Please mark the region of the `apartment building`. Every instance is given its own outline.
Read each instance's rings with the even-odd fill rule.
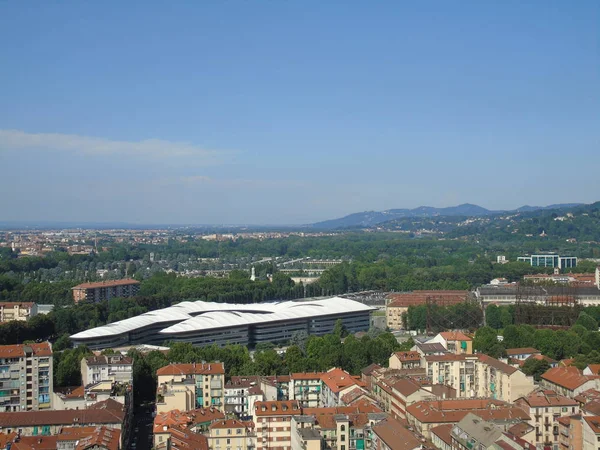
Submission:
[[[112,298],[125,297],[131,297],[136,295],[139,290],[140,282],[132,279],[123,279],[121,280],[115,280],[98,282],[84,283],[76,286],[72,288],[73,298],[75,303],[84,302],[98,302],[104,300],[108,300]]]
[[[59,434],[51,436],[23,436],[16,433],[0,436],[0,444],[3,448],[17,450],[76,450],[92,449],[95,450],[120,450],[120,445],[121,433],[118,429],[102,426],[98,427],[66,427],[62,428]]]
[[[344,394],[356,387],[365,387],[365,383],[358,377],[352,376],[347,372],[339,368],[332,368],[321,375],[321,406],[326,407],[330,407],[342,405],[342,401],[341,399]]]
[[[394,369],[407,369],[416,368],[421,366],[421,356],[419,352],[415,351],[406,351],[402,352],[396,352],[391,355],[389,359],[389,368]]]
[[[187,411],[173,410],[165,412],[160,412],[155,416],[153,425],[154,447],[158,448],[162,445],[170,445],[171,437],[173,430],[187,430],[189,434],[198,433],[207,433],[211,424],[216,421],[225,420],[225,415],[216,409],[212,408],[201,408]]]
[[[245,376],[232,376],[230,380],[225,384],[224,395],[224,412],[230,414],[234,414],[239,418],[247,419],[252,415],[254,401],[273,401],[278,400],[278,390],[275,377]]]
[[[0,346],[0,411],[22,411],[51,409],[53,393],[53,367],[52,348],[49,342],[26,344]]]
[[[256,435],[254,431],[254,423],[250,421],[242,421],[234,419],[229,419],[225,420],[219,420],[214,422],[209,426],[208,439],[209,450],[254,450],[256,446]]]
[[[445,332],[441,332],[426,343],[440,343],[449,353],[458,354],[466,354],[468,355],[473,354],[472,338],[471,338],[460,331],[449,331]]]
[[[468,299],[469,291],[450,290],[446,291],[426,290],[418,290],[407,293],[403,293],[391,294],[386,297],[386,325],[391,329],[401,329],[405,327],[403,321],[402,315],[407,312],[409,307],[423,305],[430,301],[445,305],[455,304],[464,302]]]
[[[504,401],[511,402],[522,396],[529,394],[535,387],[532,379],[516,368],[483,354],[477,355],[440,355],[428,356],[424,358],[427,375],[433,382],[444,384],[456,389],[458,397],[471,398],[475,397],[484,398],[488,397]]]
[[[581,415],[575,415],[571,416],[564,416],[557,419],[559,430],[559,450],[583,450],[583,440],[582,417]]]
[[[302,410],[302,415],[292,417],[292,450],[298,450],[311,446],[328,450],[333,449],[348,450],[372,448],[372,426],[388,417],[381,410],[371,404],[365,402],[354,406],[325,408],[306,408]],[[315,444],[320,442],[320,447]]]
[[[0,323],[11,321],[26,321],[38,314],[37,304],[32,302],[0,302]]]
[[[124,356],[120,354],[104,355],[82,358],[81,363],[81,367],[82,381],[84,386],[104,381],[116,382],[126,384],[133,384],[133,362],[132,358]]]
[[[583,439],[583,448],[584,450],[600,448],[600,416],[584,416],[582,421]]]
[[[387,418],[372,427],[373,439],[373,444],[371,448],[374,450],[417,450],[422,448],[421,442],[404,426],[398,421],[392,418]]]
[[[512,425],[531,420],[529,415],[522,409],[514,405],[494,399],[462,399],[458,400],[420,401],[407,407],[406,418],[410,426],[414,428],[417,432],[429,439],[431,429],[445,424],[456,424],[471,412],[484,419],[505,426]]]
[[[325,374],[321,372],[307,372],[305,373],[293,373],[290,375],[289,394],[289,399],[298,401],[301,407],[306,407],[315,408],[321,406],[321,394],[322,384],[321,377]]]
[[[254,408],[253,420],[255,424],[256,436],[256,450],[291,450],[291,445],[292,417],[301,415],[302,411],[298,401],[294,400],[287,400],[289,401],[256,402]]]
[[[511,359],[524,361],[533,356],[542,355],[542,352],[534,348],[530,347],[524,348],[517,348],[507,349],[506,352],[508,358]]]
[[[514,404],[525,410],[531,418],[529,423],[533,429],[530,435],[524,436],[527,440],[538,445],[557,447],[559,443],[559,426],[558,419],[563,416],[575,415],[579,413],[579,404],[575,400],[558,394],[554,391],[540,389],[516,400]]]
[[[562,395],[572,398],[585,391],[591,389],[600,389],[600,376],[591,376],[583,375],[579,369],[573,366],[567,367],[558,367],[552,368],[547,371],[541,376],[540,385],[544,388],[553,390]]]
[[[211,363],[171,364],[161,368],[157,372],[159,397],[162,393],[161,410],[177,409],[184,410],[193,409],[197,407],[215,407],[223,410],[224,400],[225,371],[223,363]],[[189,408],[189,401],[190,391],[193,398],[194,407]]]

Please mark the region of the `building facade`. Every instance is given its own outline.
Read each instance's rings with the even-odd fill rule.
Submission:
[[[133,384],[133,359],[119,354],[114,355],[103,355],[84,358],[81,361],[81,367],[82,381],[84,386],[104,381],[108,381],[126,384]]]
[[[52,408],[53,386],[53,367],[52,348],[49,342],[30,344],[0,346],[0,411],[12,412],[34,410],[46,410]]]
[[[17,321],[26,321],[38,314],[37,304],[32,302],[0,302],[0,322]]]
[[[139,290],[140,282],[132,279],[124,279],[120,280],[106,281],[80,284],[72,288],[73,298],[75,303],[84,302],[98,302],[104,300],[108,300],[112,298],[125,297],[131,297],[136,295]]]

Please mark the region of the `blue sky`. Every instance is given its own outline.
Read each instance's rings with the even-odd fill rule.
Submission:
[[[364,210],[474,203],[493,209],[564,202],[592,202],[600,199],[600,94],[599,3],[595,1],[520,1],[464,2],[253,1],[157,2],[4,2],[0,4],[0,99],[0,220],[89,221],[121,221],[137,223],[222,223],[285,224],[308,223]]]

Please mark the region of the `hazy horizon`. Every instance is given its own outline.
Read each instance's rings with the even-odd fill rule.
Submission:
[[[13,1],[0,5],[0,38],[9,43],[2,51],[0,122],[0,222],[301,225],[362,212],[433,205],[444,207],[470,202],[494,211],[562,203],[593,203],[600,191],[598,152],[600,145],[600,91],[597,37],[600,2],[551,3],[541,1],[503,2],[332,4],[298,2],[262,3],[137,4],[64,2],[29,5]]]

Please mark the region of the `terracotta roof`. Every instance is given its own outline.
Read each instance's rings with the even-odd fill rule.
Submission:
[[[362,369],[361,373],[367,376],[370,376],[373,372],[374,371],[383,367],[375,363],[373,363],[368,366]]]
[[[177,427],[173,427],[170,431],[170,448],[173,450],[183,449],[198,450],[208,450],[208,438],[202,434],[198,434],[188,430]]]
[[[520,422],[508,428],[508,432],[513,435],[516,436],[520,437],[525,435],[529,433],[533,428],[531,425],[526,422]]]
[[[592,374],[596,375],[600,373],[600,364],[591,364],[586,367],[589,368],[591,370]]]
[[[32,302],[0,302],[0,308],[15,308],[13,307],[18,306],[21,308],[30,308],[32,307],[36,304]]]
[[[600,400],[600,391],[596,389],[590,389],[583,391],[576,396],[575,399],[576,400],[581,403],[584,404],[590,401],[595,400]]]
[[[13,443],[11,447],[10,446],[11,450],[55,450],[58,446],[58,435],[52,436],[21,436],[18,441]]]
[[[176,364],[172,363],[167,366],[165,366],[157,370],[157,376],[172,375],[190,375],[194,374],[198,375],[215,374],[225,374],[223,363],[208,363]]]
[[[220,411],[213,407],[208,408],[201,408],[184,412],[177,410],[173,410],[155,415],[154,421],[154,433],[162,433],[167,432],[163,429],[166,425],[167,430],[173,427],[180,427],[184,428],[196,425],[197,424],[210,423],[216,420],[221,420],[225,418],[225,415]]]
[[[583,416],[583,418],[595,434],[600,434],[600,416]]]
[[[529,415],[520,408],[498,400],[488,399],[463,399],[459,400],[421,401],[408,406],[406,409],[408,415],[410,414],[422,423],[457,423],[470,412],[474,413],[485,420],[529,420]]]
[[[407,351],[403,352],[396,352],[392,354],[397,357],[399,360],[403,362],[408,361],[420,361],[421,355],[416,351]]]
[[[85,397],[85,390],[83,386],[76,386],[78,387],[62,388],[55,388],[54,392],[63,398],[68,399],[79,399]]]
[[[220,428],[218,429],[235,428],[241,428],[250,429],[254,428],[254,423],[251,421],[242,421],[235,419],[228,419],[224,420],[219,420],[212,423],[208,428],[213,429]]]
[[[71,425],[75,424],[84,425],[88,424],[91,425],[108,424],[106,425],[122,424],[124,417],[124,412],[99,408],[98,409],[72,410],[29,411],[11,412],[0,412],[0,422],[3,427],[19,427],[53,425]]]
[[[277,375],[275,381],[278,383],[289,383],[291,380],[291,376],[289,375]]]
[[[568,407],[577,406],[578,404],[575,400],[558,394],[552,390],[537,390],[517,400],[517,401],[522,400],[531,407],[546,407],[561,406]]]
[[[453,424],[445,424],[432,428],[431,428],[430,432],[436,435],[441,440],[445,443],[450,446],[452,442],[451,432]]]
[[[414,291],[410,293],[389,294],[386,298],[390,300],[386,307],[404,307],[421,305],[426,303],[428,299],[439,301],[440,303],[451,304],[463,303],[467,298],[470,292],[466,291]]]
[[[438,333],[447,341],[472,341],[472,339],[471,338],[460,331],[446,331],[448,332],[444,332]]]
[[[355,388],[344,394],[341,398],[342,403],[348,405],[352,403],[358,399],[364,396],[369,396],[369,393],[362,388],[360,387],[355,387]]]
[[[327,386],[332,392],[337,393],[345,389],[350,386],[355,385],[363,387],[365,386],[365,383],[360,380],[355,378],[347,372],[339,368],[333,368],[328,371],[321,376],[321,381],[327,385]]]
[[[560,365],[563,366],[567,367],[572,365],[575,361],[575,359],[574,358],[570,358],[568,359],[564,359],[560,361]]]
[[[582,407],[582,410],[591,415],[600,415],[600,400],[592,400],[588,402]]]
[[[258,416],[277,416],[300,415],[301,413],[299,402],[294,400],[290,400],[286,401],[259,401],[255,402],[255,414]]]
[[[336,429],[336,417],[341,415],[347,417],[353,427],[363,427],[369,422],[368,413],[382,413],[381,409],[371,403],[362,401],[351,406],[320,408],[302,408],[302,415],[314,417],[316,424],[323,429]]]
[[[512,356],[526,354],[541,354],[541,351],[538,350],[532,347],[526,347],[524,348],[515,348],[507,349],[506,352],[508,356]]]
[[[16,432],[12,432],[7,434],[0,432],[0,448],[6,448],[6,444],[13,441],[16,436],[17,438],[17,434]]]
[[[421,442],[407,429],[399,422],[392,418],[389,417],[373,427],[373,431],[386,445],[391,450],[412,450],[416,448],[420,448]]]
[[[110,280],[98,282],[83,283],[73,287],[72,290],[85,289],[90,289],[108,287],[114,287],[119,286],[140,284],[140,282],[136,280],[130,279],[123,279],[121,280]]]
[[[41,342],[43,343],[22,344],[8,345],[4,345],[0,346],[0,358],[14,358],[25,357],[25,352],[34,354],[32,355],[38,357],[52,356],[52,350],[50,342]]]
[[[302,380],[307,379],[315,380],[313,379],[320,379],[321,377],[325,372],[303,372],[299,373],[292,373],[289,377],[293,380],[298,379]]]
[[[411,380],[404,378],[406,379],[400,379],[392,384],[392,388],[400,392],[403,396],[407,397],[420,390],[421,386],[417,383]]]
[[[85,437],[80,438],[74,450],[85,450],[89,448],[105,448],[108,450],[118,450],[120,445],[120,439],[121,435],[119,430],[105,427],[98,427],[93,433]]]
[[[592,379],[598,377],[583,376],[579,369],[573,366],[561,367],[552,368],[545,372],[541,377],[545,380],[558,386],[564,387],[569,390],[574,390]]]

